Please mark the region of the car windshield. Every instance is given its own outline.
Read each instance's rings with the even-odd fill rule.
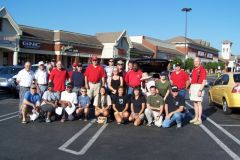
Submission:
[[[1,68],[0,70],[0,74],[8,74],[8,68]]]
[[[240,83],[240,74],[235,74],[233,75],[234,81],[234,82],[239,83]]]

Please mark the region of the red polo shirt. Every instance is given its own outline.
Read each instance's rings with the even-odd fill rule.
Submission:
[[[192,74],[191,84],[202,84],[203,80],[206,80],[206,77],[207,73],[205,69],[201,66],[198,67],[193,69]]]
[[[132,70],[128,72],[127,71],[125,78],[125,82],[126,82],[128,86],[132,87],[136,87],[141,85],[141,80],[140,80],[142,77],[142,71],[140,70],[136,71],[136,72]]]
[[[100,82],[101,78],[107,77],[106,76],[105,72],[103,68],[104,67],[97,65],[95,68],[92,64],[88,66],[84,74],[87,78],[88,80],[88,82],[96,83]]]
[[[65,90],[65,83],[66,81],[69,77],[67,71],[64,69],[58,70],[60,69],[54,68],[51,72],[49,79],[53,82],[54,86],[54,91],[59,91],[61,92]]]
[[[178,74],[176,71],[172,72],[171,76],[170,77],[171,82],[172,80],[173,85],[177,86],[180,90],[183,89],[185,89],[186,85],[186,83],[189,79],[189,75],[183,70],[180,70]]]

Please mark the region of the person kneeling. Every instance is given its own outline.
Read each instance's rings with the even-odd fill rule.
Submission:
[[[185,98],[179,95],[178,90],[179,89],[175,86],[173,86],[171,90],[171,93],[167,98],[165,102],[165,110],[166,116],[164,121],[163,122],[162,126],[163,128],[167,128],[170,127],[175,121],[177,124],[177,128],[181,128],[182,127],[182,123],[183,119],[185,116],[184,110],[185,102]]]
[[[58,106],[58,103],[60,98],[59,93],[53,91],[53,87],[54,87],[52,82],[51,81],[48,85],[48,90],[44,92],[43,96],[42,97],[43,102],[42,102],[41,106],[41,110],[44,116],[45,114],[46,116],[45,122],[48,123],[55,120],[55,116],[54,114],[55,108],[59,107]]]
[[[24,95],[24,98],[21,110],[22,114],[22,123],[26,124],[27,122],[27,120],[26,119],[28,115],[30,116],[32,120],[34,120],[38,117],[40,109],[40,107],[39,109],[41,99],[39,94],[37,92],[36,87],[35,85],[31,85],[30,90],[31,91],[27,91]]]
[[[112,106],[113,104],[114,115],[117,122],[117,124],[125,123],[123,122],[128,119],[129,115],[128,110],[129,105],[128,100],[126,95],[124,95],[124,89],[123,87],[119,87],[117,91],[117,96],[116,94],[113,98],[113,102]]]
[[[100,93],[94,98],[94,102],[93,104],[95,108],[95,116],[100,119],[105,119],[104,122],[108,122],[106,121],[108,116],[109,116],[109,112],[111,104],[111,100],[110,96],[106,94],[106,89],[103,87],[100,88]],[[101,123],[100,121],[97,122]]]
[[[151,95],[147,97],[147,109],[146,107],[145,113],[148,123],[148,124],[146,125],[151,126],[153,122],[157,127],[161,127],[162,123],[163,116],[162,115],[163,111],[163,107],[164,101],[162,97],[156,92],[156,88],[155,86],[151,86],[150,89]]]
[[[91,104],[90,98],[87,94],[87,89],[84,87],[83,86],[80,90],[81,94],[78,98],[78,108],[76,110],[77,117],[78,116],[80,117],[84,112],[84,121],[88,121],[87,120],[89,113],[89,108],[90,102]]]
[[[67,83],[66,87],[67,89],[61,93],[61,99],[59,103],[61,104],[61,107],[59,107],[56,109],[56,113],[59,115],[61,115],[61,122],[65,122],[65,120],[68,120],[73,121],[74,119],[73,112],[74,114],[75,108],[76,110],[75,104],[77,104],[77,97],[76,93],[72,92],[72,85],[71,83]]]
[[[143,122],[144,116],[144,112],[146,103],[146,99],[145,98],[140,92],[140,88],[136,87],[138,88],[134,88],[133,93],[133,97],[131,99],[131,114],[129,118],[130,123],[131,122],[134,122],[134,126],[138,126]]]

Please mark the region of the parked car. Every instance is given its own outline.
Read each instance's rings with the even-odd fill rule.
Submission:
[[[209,85],[210,86],[209,93],[209,104],[211,105],[216,104],[221,105],[224,113],[226,114],[230,114],[233,108],[240,108],[240,72],[236,72],[238,73],[227,73],[223,74],[213,82],[210,82]]]
[[[3,89],[13,92],[17,91],[16,90],[17,83],[16,82],[16,76],[21,69],[23,69],[23,66],[8,66],[4,67],[1,67],[0,70],[0,88]]]
[[[167,67],[169,63],[169,61],[164,59],[158,59],[146,58],[142,58],[144,59],[139,59],[133,60],[139,64],[139,68],[143,71],[141,72],[146,72],[150,74],[155,78],[159,78],[159,73],[161,73],[163,71],[167,71]]]

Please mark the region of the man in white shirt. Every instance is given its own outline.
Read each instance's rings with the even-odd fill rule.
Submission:
[[[61,115],[61,122],[65,122],[65,120],[70,120],[70,121],[74,120],[74,118],[73,114],[76,108],[77,102],[78,104],[77,98],[77,94],[74,92],[72,92],[72,85],[69,81],[66,86],[66,90],[61,93],[61,99],[59,103],[60,103],[62,112]],[[58,112],[57,114],[59,114]]]
[[[25,93],[30,90],[30,86],[31,86],[34,80],[34,74],[32,70],[31,72],[31,64],[30,62],[26,62],[24,66],[24,70],[23,68],[21,71],[19,71],[17,75],[16,80],[20,87],[19,94],[19,100],[20,98],[19,106],[19,110],[21,114],[21,107],[21,106],[23,102],[23,98]],[[21,117],[21,116],[20,114],[20,119]]]
[[[45,92],[47,88],[48,74],[45,68],[44,63],[45,62],[41,61],[38,63],[39,67],[37,71],[36,70],[34,77],[35,75],[35,83],[38,89],[39,94],[42,96],[44,92]]]
[[[109,59],[108,63],[109,65],[105,67],[105,69],[107,76],[107,81],[109,77],[110,78],[112,76],[112,72],[114,67],[114,60],[113,59]]]

